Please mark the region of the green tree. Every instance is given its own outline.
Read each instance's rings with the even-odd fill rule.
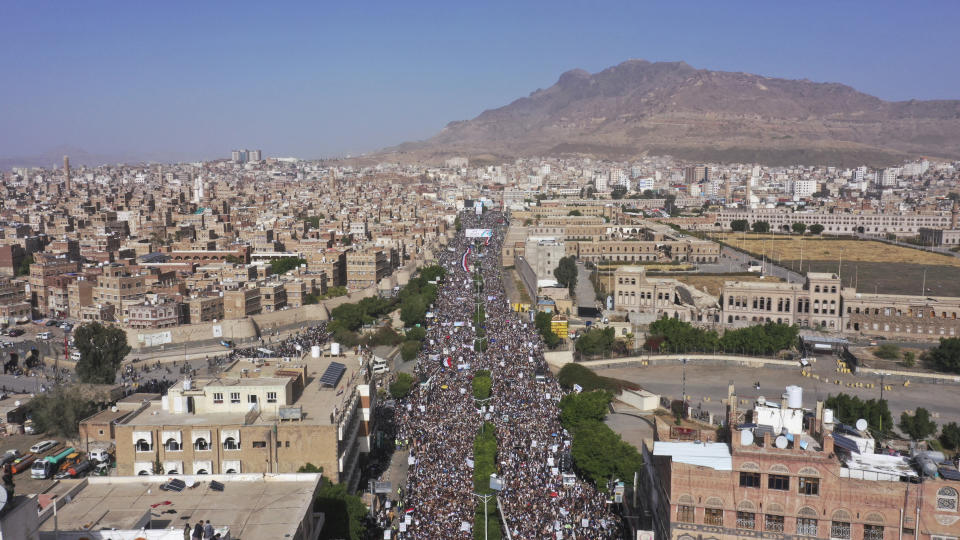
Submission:
[[[805,224],[801,222],[794,222],[792,225],[792,229],[794,233],[799,234],[804,234],[807,228],[806,224]]]
[[[627,193],[627,188],[622,185],[617,185],[612,189],[611,194],[612,199],[622,199]]]
[[[571,294],[573,294],[577,283],[578,271],[574,256],[567,256],[560,259],[558,265],[554,271],[554,276],[560,284],[568,288]]]
[[[421,342],[414,340],[408,340],[403,342],[400,352],[401,354],[401,358],[406,362],[415,359],[421,348]]]
[[[911,368],[915,366],[916,362],[916,356],[914,352],[910,351],[905,351],[903,354],[903,365],[906,367]]]
[[[901,431],[915,441],[923,440],[937,432],[937,425],[930,417],[930,412],[926,409],[921,407],[916,409],[915,413],[911,415],[906,412],[901,413],[899,426]]]
[[[80,359],[77,363],[76,370],[78,376],[83,383],[113,384],[118,370],[123,360],[131,349],[127,344],[126,334],[122,329],[112,326],[105,326],[97,322],[84,324],[77,328],[74,335],[76,348],[80,353]]]
[[[399,344],[403,341],[403,337],[387,325],[384,325],[377,329],[377,331],[369,337],[367,341],[370,346],[394,346]]]
[[[568,216],[582,216],[582,212],[580,210],[576,210],[576,209],[568,212]]]
[[[415,295],[404,299],[401,303],[401,308],[400,317],[406,326],[413,326],[418,324],[426,323],[427,303],[425,298],[419,295]]]
[[[730,227],[732,231],[740,232],[744,232],[748,230],[749,224],[748,220],[744,219],[739,219],[735,220],[731,220]]]
[[[59,386],[48,392],[40,393],[27,404],[27,409],[37,431],[53,436],[68,437],[73,437],[77,435],[80,421],[90,416],[99,410],[97,403],[84,397],[77,387],[65,387]]]
[[[953,450],[960,448],[960,426],[955,422],[951,422],[943,426],[939,439],[946,448]]]
[[[28,275],[30,271],[30,265],[34,263],[34,259],[32,254],[23,258],[21,262],[18,266],[15,273],[16,276]]]
[[[310,216],[305,219],[305,223],[309,224],[311,229],[319,229],[321,221],[324,219],[324,216],[322,215]]]
[[[595,390],[568,394],[560,401],[561,417],[561,423],[569,430],[574,430],[586,422],[602,422],[609,412],[609,405],[612,400],[612,394],[604,390]]]
[[[880,358],[890,360],[896,360],[900,358],[900,349],[897,345],[889,343],[885,343],[874,349],[874,355]]]
[[[820,235],[824,230],[824,226],[820,224],[814,224],[809,227],[810,232],[815,235]]]
[[[322,538],[334,538],[354,540],[361,540],[366,537],[368,508],[359,496],[350,494],[345,484],[334,484],[325,478],[321,478],[321,485],[317,493],[316,503],[313,510],[324,513],[326,517],[320,536]]]
[[[390,384],[389,389],[390,395],[394,398],[399,399],[407,397],[409,394],[414,381],[412,375],[402,372],[397,374],[397,380]]]
[[[618,478],[628,484],[632,482],[634,472],[641,470],[643,465],[642,457],[633,446],[623,441],[617,433],[601,422],[586,422],[577,428],[574,434],[571,452],[576,469],[598,487],[604,489],[608,480]]]
[[[458,233],[462,228],[462,224],[461,220],[460,215],[457,215],[454,221],[454,225],[455,229]]]
[[[473,394],[474,398],[480,400],[486,399],[491,396],[492,384],[492,379],[489,370],[479,370],[471,381]]]
[[[351,331],[357,330],[364,324],[367,317],[360,305],[352,303],[344,303],[331,310],[331,319],[345,328]]]
[[[853,424],[860,418],[867,420],[869,428],[876,431],[883,431],[890,430],[893,426],[893,420],[886,400],[878,400],[874,399],[862,400],[858,397],[842,393],[836,396],[828,396],[824,406],[833,410],[837,419],[848,424]]]
[[[304,465],[300,467],[297,472],[302,473],[322,473],[324,468],[319,467],[309,462]]]
[[[282,257],[271,261],[270,266],[270,274],[282,275],[289,271],[298,267],[302,264],[306,264],[306,260],[298,257]]]
[[[405,336],[407,340],[423,341],[426,336],[426,332],[424,328],[420,327],[413,327],[406,331]]]
[[[768,233],[770,230],[770,226],[769,222],[765,221],[755,221],[751,226],[753,232],[760,233]]]
[[[311,305],[318,304],[320,300],[319,296],[315,294],[311,293],[307,293],[304,298],[303,305]]]
[[[576,342],[575,347],[578,352],[585,355],[590,355],[607,354],[612,350],[615,339],[615,330],[611,327],[602,329],[594,328],[589,330],[580,335]]]
[[[960,338],[941,338],[938,346],[928,351],[926,355],[926,359],[931,366],[937,370],[947,372],[960,373]]]

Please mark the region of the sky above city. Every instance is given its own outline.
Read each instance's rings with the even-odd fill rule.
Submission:
[[[226,158],[232,148],[261,148],[266,156],[331,157],[368,151],[433,135],[450,121],[466,119],[555,83],[560,74],[575,67],[595,72],[634,57],[658,62],[683,60],[696,68],[750,72],[768,76],[844,83],[887,100],[960,98],[960,31],[960,2],[587,2],[548,1],[507,2],[409,1],[372,2],[6,2],[0,58],[0,157],[32,156],[67,147],[95,154],[147,160],[182,160]]]

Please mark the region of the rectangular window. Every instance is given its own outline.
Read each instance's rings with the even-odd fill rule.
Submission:
[[[264,441],[253,441],[252,446],[254,448],[266,448],[266,442]]]
[[[213,393],[213,399],[215,404],[219,404],[223,403],[223,393]]]
[[[276,403],[277,401],[277,393],[275,392],[267,392],[267,402],[270,403]]]
[[[705,509],[704,524],[712,525],[723,526],[723,510],[719,509],[708,508]]]
[[[772,515],[766,514],[764,522],[764,530],[772,532],[783,532],[784,526],[784,517],[779,515]]]
[[[864,527],[864,540],[883,540],[884,536],[884,527],[881,525],[875,525],[865,524]]]
[[[679,522],[694,523],[694,507],[690,506],[678,505],[677,510],[677,521]]]
[[[817,537],[817,520],[810,518],[797,518],[797,535]]]
[[[768,489],[775,490],[789,490],[789,476],[779,475],[774,475],[770,474],[768,478]]]
[[[851,537],[851,526],[849,522],[843,522],[833,521],[831,524],[831,530],[830,537],[836,539],[849,540]]]
[[[739,483],[740,487],[759,488],[761,484],[761,477],[760,473],[750,472],[740,472],[740,479]]]
[[[249,394],[248,397],[248,403],[255,404],[258,402],[256,394]]]
[[[803,495],[815,496],[818,495],[819,489],[819,478],[813,478],[801,477],[798,479],[799,487],[799,493]]]
[[[751,530],[755,529],[755,514],[750,512],[743,512],[737,511],[737,528],[742,529],[747,529]]]
[[[238,392],[231,392],[230,397],[230,402],[234,404],[236,404],[240,403],[240,393]]]

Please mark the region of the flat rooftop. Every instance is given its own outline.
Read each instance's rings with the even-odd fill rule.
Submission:
[[[654,443],[653,455],[658,456],[671,456],[674,462],[683,463],[710,468],[715,470],[728,471],[732,470],[732,459],[729,448],[725,443],[670,442],[658,441]]]
[[[336,357],[324,356],[314,359],[307,351],[301,358],[288,361],[278,358],[241,359],[228,366],[219,376],[192,378],[192,389],[247,386],[285,385],[291,376],[275,374],[277,370],[306,368],[306,383],[302,393],[292,404],[282,407],[300,407],[303,414],[301,423],[317,425],[333,425],[330,413],[345,409],[345,403],[359,384],[365,384],[365,370],[361,368],[361,356],[350,354]],[[212,413],[183,413],[177,414],[162,409],[161,401],[152,401],[150,406],[125,423],[131,425],[196,425],[201,426],[217,424],[229,425],[244,424],[246,413],[236,412]],[[320,379],[333,361],[345,365],[346,370],[335,387],[327,387],[320,384]],[[278,407],[262,405],[260,414],[252,424],[274,424],[278,419]],[[243,368],[248,370],[246,377],[241,377]],[[182,386],[182,379],[175,384]]]
[[[182,492],[162,491],[158,488],[169,478],[156,476],[98,477],[62,481],[64,493],[74,491],[69,500],[58,507],[57,524],[60,532],[109,529],[130,530],[139,529],[145,515],[150,514],[148,529],[182,531],[185,524],[209,520],[215,528],[228,527],[231,538],[245,540],[294,537],[305,517],[313,512],[311,506],[320,481],[321,474],[260,474],[177,476],[182,480],[199,479],[193,487],[185,488]],[[54,531],[54,521],[51,514],[40,526],[40,531]],[[224,492],[210,490],[209,480],[216,480],[224,484]]]

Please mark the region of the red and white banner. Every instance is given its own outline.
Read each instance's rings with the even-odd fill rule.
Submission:
[[[461,262],[461,267],[465,272],[469,272],[469,265],[468,258],[472,250],[472,246],[468,246],[462,257]]]

